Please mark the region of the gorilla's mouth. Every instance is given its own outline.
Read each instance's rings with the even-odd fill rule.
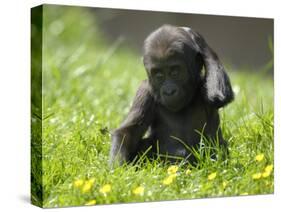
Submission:
[[[164,106],[169,110],[175,112],[176,112],[182,109],[186,104],[185,98],[183,98],[178,96],[174,96],[172,97],[161,97],[161,101],[163,105]]]

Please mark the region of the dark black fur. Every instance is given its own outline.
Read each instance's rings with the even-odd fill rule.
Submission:
[[[149,35],[144,43],[144,51],[143,60],[148,76],[148,80],[144,80],[139,87],[128,116],[118,129],[115,130],[112,136],[112,145],[110,155],[110,164],[116,162],[120,164],[131,161],[140,153],[145,152],[147,148],[151,148],[148,154],[150,156],[157,154],[174,156],[184,158],[189,157],[190,153],[185,147],[182,141],[189,146],[193,146],[198,144],[200,140],[200,135],[197,131],[203,132],[204,136],[213,139],[218,137],[221,145],[226,146],[226,144],[221,133],[218,109],[224,106],[233,100],[233,94],[230,81],[224,69],[215,52],[210,48],[201,35],[191,29],[187,28],[164,25]],[[144,134],[149,134],[145,138]]]

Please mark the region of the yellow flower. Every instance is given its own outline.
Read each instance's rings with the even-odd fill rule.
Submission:
[[[265,178],[269,176],[270,176],[271,172],[266,172],[266,171],[262,173],[262,177]]]
[[[85,204],[86,206],[95,205],[96,204],[96,200],[91,200],[86,203]]]
[[[137,195],[141,195],[142,196],[144,192],[144,187],[142,186],[140,186],[138,187],[133,190],[133,194]]]
[[[107,195],[105,194],[111,191],[111,185],[109,184],[105,184],[105,185],[101,187],[99,191],[105,195]]]
[[[260,179],[262,175],[261,173],[256,173],[252,175],[252,178],[256,180],[256,179]]]
[[[273,169],[273,165],[269,165],[265,167],[265,172],[270,172],[271,173]]]
[[[84,184],[84,180],[78,179],[73,182],[74,187],[79,188]]]
[[[255,160],[259,162],[263,160],[264,158],[264,154],[258,154],[255,158]]]
[[[92,179],[85,181],[84,185],[82,189],[82,192],[85,193],[89,191],[90,191],[90,190],[92,187],[95,181],[94,177],[93,179]]]
[[[267,166],[266,166],[263,173],[262,174],[263,179],[264,178],[269,177],[273,169],[273,165],[269,165]]]
[[[176,177],[176,174],[172,174],[170,175],[166,178],[163,180],[163,184],[165,185],[168,185],[172,183]]]
[[[227,187],[228,182],[226,181],[225,180],[222,184],[222,185],[225,190],[226,185]]]
[[[171,174],[175,174],[178,170],[178,166],[173,165],[169,167],[167,171],[169,175]]]
[[[208,176],[208,180],[212,180],[216,178],[217,174],[218,173],[214,172],[209,175]]]
[[[190,168],[189,170],[188,168],[185,173],[187,174],[185,175],[189,175],[191,172]]]

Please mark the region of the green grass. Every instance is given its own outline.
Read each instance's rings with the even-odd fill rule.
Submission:
[[[43,162],[43,207],[50,207],[82,205],[93,199],[98,204],[169,200],[242,195],[269,194],[274,192],[274,181],[273,174],[265,178],[253,179],[253,174],[262,172],[267,165],[273,164],[273,82],[271,77],[253,72],[246,72],[229,69],[229,73],[236,95],[235,101],[220,111],[223,135],[229,141],[230,158],[225,162],[221,160],[213,161],[207,158],[200,161],[196,168],[179,163],[178,175],[170,185],[163,185],[163,180],[168,176],[167,169],[170,165],[157,161],[137,164],[136,166],[126,165],[110,170],[108,166],[108,158],[110,146],[110,131],[119,126],[128,111],[138,85],[146,76],[140,57],[127,46],[125,41],[117,38],[114,43],[107,42],[103,35],[98,29],[95,19],[86,10],[68,7],[46,6],[44,10],[43,53],[43,132],[42,136]],[[77,188],[73,184],[76,179],[88,180],[93,178],[96,180],[90,190],[83,193],[81,188]],[[34,165],[32,169],[33,177],[32,186],[39,186],[40,173]],[[104,195],[98,190],[105,184],[111,184],[111,191]],[[143,196],[133,194],[132,190],[139,186],[145,187]],[[255,155],[263,153],[265,158],[259,162],[255,160]],[[208,175],[215,172],[217,174],[214,180],[208,180]],[[33,194],[33,202],[40,201],[40,197]],[[34,129],[33,137],[40,133]],[[186,175],[186,169],[191,169],[191,173]],[[39,121],[34,117],[33,122]],[[33,138],[33,142],[39,141]]]

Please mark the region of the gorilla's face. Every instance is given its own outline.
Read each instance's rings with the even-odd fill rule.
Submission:
[[[187,73],[187,67],[183,61],[171,58],[169,59],[161,60],[151,60],[151,69],[147,70],[150,81],[152,85],[153,90],[159,102],[168,109],[172,111],[177,111],[184,107],[187,102],[188,98],[188,93],[186,87],[189,81],[189,77]]]
[[[170,32],[170,34],[153,34],[145,41],[144,52],[144,63],[151,86],[153,90],[153,94],[158,102],[159,102],[168,109],[172,111],[178,111],[189,103],[194,95],[198,87],[198,81],[203,62],[199,60],[197,52],[187,44],[188,41],[184,35],[179,33]],[[195,63],[198,67],[194,67]]]
[[[168,109],[172,111],[177,111],[181,109],[190,101],[193,96],[194,92],[193,83],[188,73],[186,64],[181,60],[177,58],[172,58],[165,59],[157,59],[151,60],[151,68],[147,72],[155,95],[160,103]]]

